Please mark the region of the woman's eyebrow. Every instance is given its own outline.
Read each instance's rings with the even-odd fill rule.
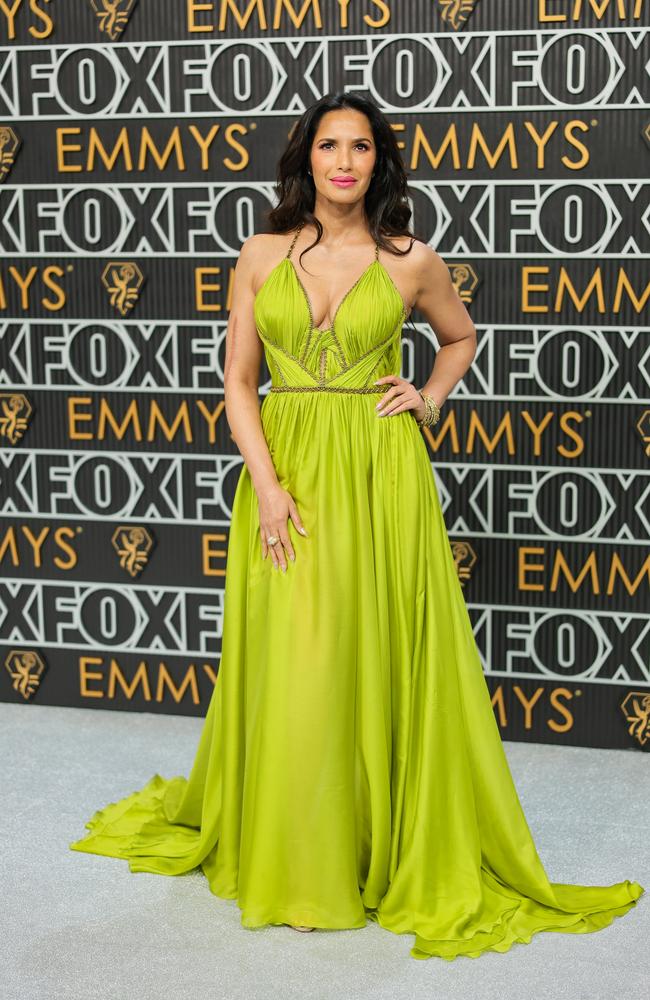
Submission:
[[[350,141],[357,142],[361,140],[371,142],[372,140],[366,136],[362,136],[356,138]],[[338,141],[333,137],[323,136],[317,141]]]

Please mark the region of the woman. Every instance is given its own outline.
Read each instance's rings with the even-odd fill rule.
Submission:
[[[303,114],[279,163],[279,202],[270,214],[272,233],[247,239],[237,262],[227,337],[225,389],[228,422],[244,460],[235,495],[228,551],[221,665],[189,779],[154,776],[144,788],[96,813],[73,849],[127,858],[131,870],[177,875],[201,866],[215,895],[238,900],[244,927],[287,923],[299,929],[363,927],[368,918],[397,933],[415,933],[414,958],[476,956],[487,950],[505,951],[543,929],[577,933],[599,929],[632,907],[644,889],[630,880],[607,887],[551,884],[541,864],[511,778],[447,537],[421,426],[430,424],[475,355],[475,329],[438,254],[408,232],[407,179],[391,127],[373,103],[353,94],[326,96]],[[402,325],[415,306],[434,327],[441,344],[434,370],[420,391],[399,375]],[[270,390],[258,408],[258,376],[263,350],[271,376]]]

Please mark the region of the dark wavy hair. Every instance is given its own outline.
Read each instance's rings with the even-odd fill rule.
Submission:
[[[304,111],[291,130],[288,143],[278,162],[275,191],[278,203],[266,214],[271,233],[290,232],[301,224],[310,223],[315,226],[317,233],[316,239],[300,253],[300,257],[319,242],[323,234],[322,225],[313,213],[315,202],[315,183],[308,171],[311,148],[321,117],[329,111],[348,108],[364,113],[369,120],[376,149],[376,160],[373,177],[365,197],[365,210],[371,236],[380,246],[399,257],[410,252],[413,240],[428,241],[408,229],[412,213],[408,203],[407,174],[393,130],[388,121],[373,101],[354,92],[340,92],[325,95]],[[409,236],[412,240],[407,250],[400,250],[389,241],[389,236]]]

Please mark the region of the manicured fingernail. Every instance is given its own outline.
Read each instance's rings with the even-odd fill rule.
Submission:
[[[290,556],[291,561],[295,561],[295,556],[296,555],[292,554]]]

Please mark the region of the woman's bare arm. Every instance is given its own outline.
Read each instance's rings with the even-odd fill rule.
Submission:
[[[430,395],[440,407],[468,369],[476,351],[476,330],[467,310],[453,284],[447,265],[431,247],[421,242],[415,242],[407,257],[402,259],[402,267],[406,267],[404,285],[408,284],[406,274],[415,292],[411,307],[416,307],[423,313],[435,332],[440,346],[431,375],[419,391],[413,383],[397,375],[387,375],[380,378],[374,383],[391,385],[376,406],[379,415],[385,417],[411,410],[416,419],[421,420],[425,415],[425,406],[420,393]]]
[[[224,372],[224,393],[227,419],[233,437],[249,471],[255,489],[258,494],[279,483],[264,435],[260,416],[259,381],[263,347],[256,330],[253,311],[256,275],[259,264],[260,252],[255,235],[246,240],[242,246],[234,272],[231,306],[226,335],[226,350]]]
[[[249,238],[242,246],[234,273],[231,307],[226,335],[226,353],[224,369],[224,394],[227,420],[233,437],[248,469],[258,499],[262,555],[264,559],[270,549],[274,565],[286,571],[285,550],[292,561],[296,556],[286,527],[289,516],[301,533],[306,534],[294,500],[288,492],[280,485],[264,433],[260,414],[259,391],[259,375],[264,348],[256,330],[253,308],[258,273],[264,265],[268,269],[267,239],[261,234]],[[271,534],[281,539],[276,545],[268,546],[267,539]]]
[[[443,404],[451,391],[467,371],[475,355],[477,343],[475,326],[451,279],[448,267],[439,255],[430,247],[418,244],[418,290],[414,304],[424,315],[436,334],[440,346],[432,373],[420,391],[431,396],[439,406]]]

